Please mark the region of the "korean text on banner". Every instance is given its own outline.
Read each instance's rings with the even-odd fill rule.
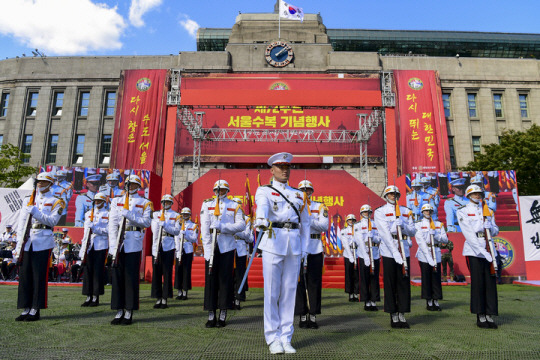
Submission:
[[[525,261],[540,261],[540,196],[520,196],[519,199],[521,218],[522,231],[523,235]]]
[[[424,171],[435,172],[443,172],[450,171],[450,159],[445,117],[443,109],[441,89],[438,80],[437,72],[431,71],[401,71],[394,71],[398,98],[398,111],[399,117],[397,133],[398,139],[398,166],[402,173],[420,172]]]

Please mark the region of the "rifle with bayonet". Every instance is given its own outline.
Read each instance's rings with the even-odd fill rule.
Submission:
[[[409,271],[408,267],[407,258],[405,252],[403,241],[403,237],[402,230],[401,226],[397,226],[398,245],[398,249],[401,255],[403,262],[402,269],[402,273],[404,277],[408,277],[409,276],[408,271]],[[400,207],[398,201],[398,197],[396,193],[395,202],[395,214],[396,220],[400,218],[401,216]],[[395,178],[394,180],[394,187],[395,185]]]
[[[119,255],[125,239],[125,232],[127,221],[126,217],[122,216],[121,224],[118,231],[117,238],[117,247],[116,252],[113,258],[113,266],[117,266],[119,259]],[[129,182],[131,174],[131,169],[130,172],[126,179],[124,189],[125,187],[125,196],[124,201],[123,210],[130,210],[129,202],[130,200],[130,191],[129,193],[130,182]]]
[[[498,269],[498,266],[495,254],[495,249],[490,229],[485,228],[484,230],[486,241],[486,249],[491,254],[492,260],[490,266],[490,275],[495,276]],[[482,199],[483,215],[484,222],[491,214],[486,202]]]
[[[82,261],[82,265],[85,265],[87,261],[87,254],[89,246],[90,240],[91,242],[92,231],[92,227],[94,219],[95,203],[93,199],[92,209],[90,214],[89,219],[92,225],[90,227],[84,239],[83,240],[84,245],[84,249]]]
[[[154,259],[154,265],[155,265],[159,264],[161,256],[160,253],[161,248],[162,250],[163,230],[163,226],[159,224],[158,243],[157,253]],[[165,221],[165,217],[164,208],[162,206],[162,208],[161,214],[159,219],[160,223]]]
[[[17,263],[18,265],[22,265],[25,251],[25,247],[30,237],[30,233],[32,228],[32,222],[33,216],[30,214],[28,214],[25,225],[25,229],[24,234],[22,245],[20,250],[20,254],[18,254],[18,258]],[[32,193],[27,206],[35,206],[36,195],[37,189],[37,176],[36,174],[36,178],[34,178],[33,187]],[[40,166],[38,166],[37,173],[38,175],[40,170]]]
[[[372,224],[368,214],[368,220],[367,218],[368,224],[368,247],[370,263],[370,274],[373,275],[374,273],[375,267],[373,255],[373,248],[372,235],[371,237],[372,231]]]
[[[433,268],[433,272],[437,273],[437,263],[435,247],[434,235],[430,233],[430,239],[431,255],[435,263],[434,267]],[[435,230],[436,227],[432,218],[430,218],[430,230]]]
[[[214,256],[216,243],[217,243],[218,230],[213,228],[212,237],[211,250],[210,257],[209,261],[208,274],[211,275],[213,271]],[[219,220],[219,216],[221,215],[220,210],[220,196],[221,184],[222,183],[218,182],[218,187],[216,197],[216,201],[214,211],[215,221]]]

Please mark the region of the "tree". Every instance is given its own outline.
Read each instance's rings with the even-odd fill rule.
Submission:
[[[462,170],[470,171],[483,170],[515,170],[520,195],[540,195],[540,126],[533,124],[529,129],[525,131],[505,130],[500,138],[500,144],[493,144],[483,145],[484,153],[477,154],[474,160],[470,162]]]
[[[26,178],[34,173],[36,169],[26,165],[24,165],[24,160],[30,156],[23,154],[19,148],[11,144],[2,144],[0,151],[0,187],[18,188],[24,181],[20,180]]]

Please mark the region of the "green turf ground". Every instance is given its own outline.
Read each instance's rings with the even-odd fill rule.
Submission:
[[[412,329],[390,329],[389,314],[364,312],[360,303],[349,303],[342,290],[323,289],[322,315],[317,318],[321,328],[314,330],[297,328],[294,334],[292,344],[299,352],[295,355],[270,355],[264,340],[262,312],[263,293],[261,288],[248,292],[248,300],[241,311],[230,311],[226,328],[205,329],[206,314],[202,309],[202,288],[197,288],[190,292],[188,301],[171,300],[169,309],[152,309],[153,301],[150,297],[150,285],[144,284],[141,290],[141,310],[135,312],[133,326],[113,326],[109,324],[115,313],[109,309],[110,287],[106,289],[99,308],[80,308],[84,298],[80,293],[80,288],[49,287],[49,309],[42,311],[42,320],[35,323],[13,321],[19,312],[16,308],[17,286],[0,286],[0,359],[259,359],[264,358],[349,359],[540,359],[540,288],[516,285],[499,285],[499,316],[496,320],[500,327],[496,330],[476,328],[476,317],[468,312],[470,287],[444,287],[443,311],[439,313],[425,311],[425,302],[420,299],[420,287],[412,287],[412,313],[407,316]]]

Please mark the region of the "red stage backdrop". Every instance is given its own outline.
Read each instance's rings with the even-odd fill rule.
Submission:
[[[282,75],[268,74],[212,74],[205,76],[182,78],[182,105],[190,107],[193,112],[205,112],[203,128],[217,128],[237,130],[348,130],[355,131],[359,129],[358,113],[370,114],[372,107],[381,106],[380,81],[378,77],[345,75],[342,79],[334,74],[286,74]],[[223,142],[202,142],[201,147],[201,162],[255,162],[264,163],[271,154],[282,151],[288,151],[301,158],[304,163],[310,162],[321,163],[325,156],[332,157],[333,163],[345,163],[358,162],[359,147],[357,143],[343,144],[315,143]],[[190,135],[180,122],[175,154],[177,161],[191,161],[193,154],[193,143]],[[368,145],[369,156],[383,161],[383,132],[381,126],[373,135]],[[365,107],[360,109],[354,107]]]
[[[451,170],[450,159],[446,126],[446,120],[444,115],[439,77],[437,72],[428,70],[424,71],[395,70],[394,75],[398,100],[397,104],[398,112],[398,166],[400,174],[425,171],[444,172]]]
[[[169,75],[168,70],[123,70],[121,74],[115,123],[115,128],[111,152],[111,167],[118,168],[132,168],[149,170],[161,175],[164,149],[165,114],[166,110],[166,94],[168,89]]]

